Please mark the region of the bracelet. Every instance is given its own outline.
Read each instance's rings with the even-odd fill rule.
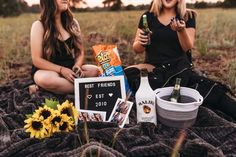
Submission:
[[[62,73],[62,68],[63,68],[61,65],[59,72],[61,74],[62,74],[61,71]]]

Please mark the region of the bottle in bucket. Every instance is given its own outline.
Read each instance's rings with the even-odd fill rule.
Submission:
[[[142,18],[143,18],[143,30],[146,36],[147,34],[149,38],[147,45],[150,45],[151,43],[150,36],[151,32],[149,28],[147,19],[147,15],[144,14]]]
[[[170,96],[170,101],[173,102],[177,102],[175,103],[180,102],[180,96],[181,98],[180,93],[180,88],[181,78],[176,78],[176,80],[174,88]]]
[[[136,104],[137,112],[137,123],[142,122],[150,122],[155,124],[155,125],[157,124],[156,111],[156,96],[154,92],[150,86],[148,80],[148,72],[145,68],[145,70],[141,70],[141,76],[140,85],[135,95]]]

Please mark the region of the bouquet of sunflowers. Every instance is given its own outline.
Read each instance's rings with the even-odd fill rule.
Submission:
[[[67,100],[60,105],[58,101],[46,99],[45,102],[42,107],[40,107],[31,115],[27,115],[28,119],[27,118],[24,122],[26,123],[24,127],[26,132],[29,132],[31,138],[36,138],[41,139],[46,137],[50,137],[53,133],[58,132],[64,131],[68,132],[73,130],[74,126],[77,124],[78,116],[78,112],[73,105],[73,103],[71,103]]]

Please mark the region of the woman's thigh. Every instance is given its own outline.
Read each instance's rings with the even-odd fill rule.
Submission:
[[[138,68],[139,70],[146,69],[149,71],[147,72],[152,72],[155,67],[156,66],[154,66],[150,64],[138,64],[136,65],[132,65],[125,68],[126,69],[131,68],[135,67],[133,68]]]
[[[34,80],[36,84],[43,88],[47,90],[58,94],[71,93],[73,92],[73,83],[72,83],[59,75],[59,74],[53,71],[43,70],[39,70],[35,73],[34,78]]]

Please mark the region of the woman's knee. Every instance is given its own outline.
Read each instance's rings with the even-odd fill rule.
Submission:
[[[56,78],[48,73],[38,72],[36,72],[34,76],[34,80],[37,85],[45,89],[53,89],[57,88],[57,84],[54,78]]]
[[[82,69],[85,73],[85,77],[94,77],[98,76],[100,72],[97,66],[93,65],[84,65],[81,67]]]

